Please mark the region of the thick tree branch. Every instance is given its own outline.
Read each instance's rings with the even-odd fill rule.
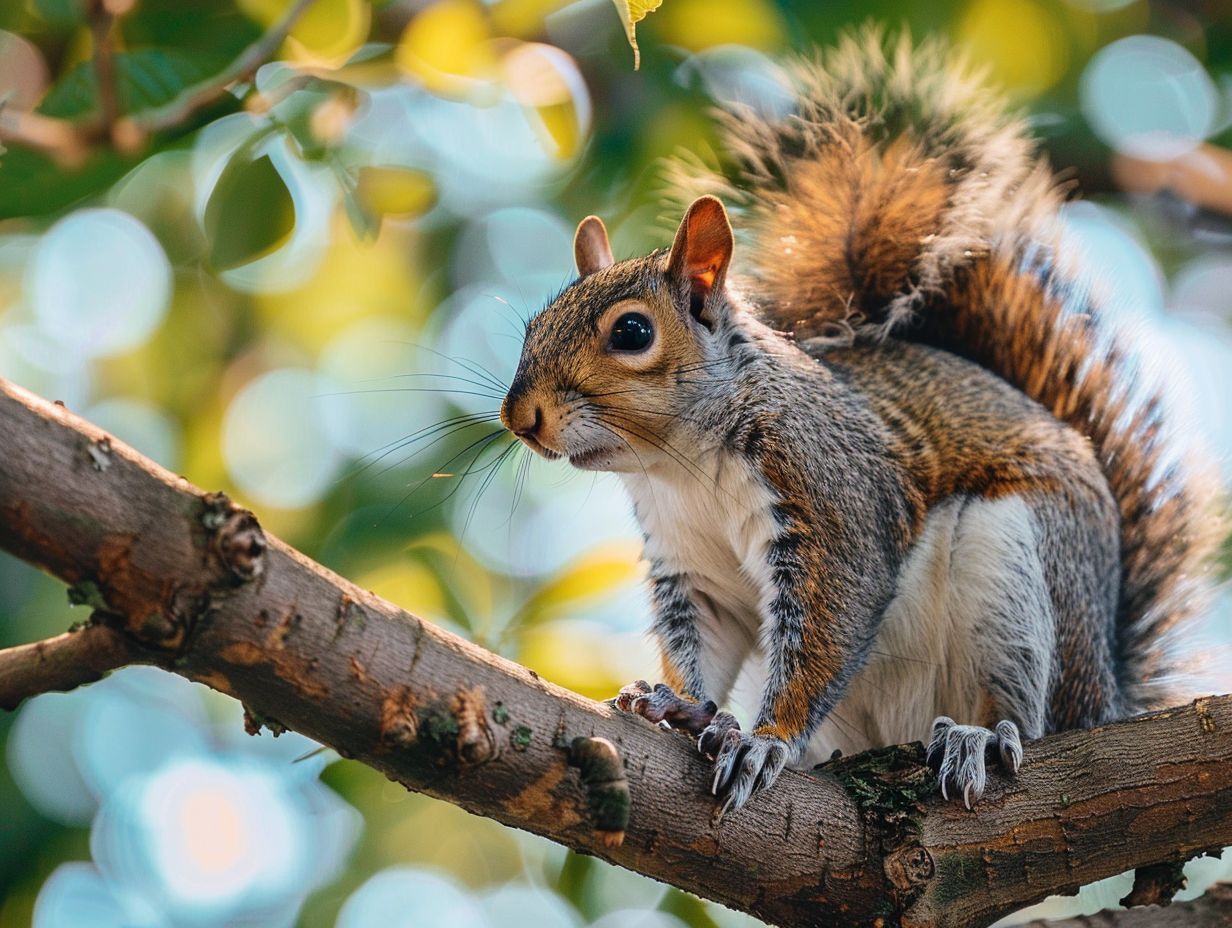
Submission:
[[[433,626],[350,584],[260,530],[254,518],[218,494],[204,494],[61,408],[0,381],[0,546],[72,583],[144,647],[163,653],[166,667],[239,698],[262,717],[306,734],[408,786],[510,825],[531,831],[780,924],[984,925],[1008,911],[1132,867],[1178,861],[1232,842],[1232,697],[1219,697],[1092,731],[1061,734],[1028,745],[1024,769],[1012,782],[996,776],[975,813],[939,799],[918,745],[880,750],[830,764],[811,775],[787,771],[771,793],[717,822],[707,766],[686,739],[546,682],[532,672]],[[625,767],[622,783],[607,748],[597,738],[610,742]]]

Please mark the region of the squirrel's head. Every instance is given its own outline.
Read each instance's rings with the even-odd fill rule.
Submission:
[[[550,459],[566,456],[577,467],[595,470],[633,471],[664,455],[676,456],[671,438],[687,418],[681,414],[688,397],[704,388],[727,343],[731,309],[724,282],[734,244],[726,211],[718,199],[706,195],[692,203],[682,219],[670,251],[615,263],[604,224],[595,215],[579,224],[573,245],[579,278],[529,323],[518,368],[501,410],[502,423],[533,450]]]

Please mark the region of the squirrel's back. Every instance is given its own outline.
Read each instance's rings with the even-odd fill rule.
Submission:
[[[1061,193],[1020,120],[942,43],[889,42],[870,29],[822,56],[785,65],[795,92],[795,112],[776,120],[743,109],[721,117],[731,177],[681,162],[672,173],[674,194],[718,193],[739,209],[750,232],[743,288],[770,326],[788,332],[812,351],[894,337],[941,347],[990,369],[1089,440],[1120,511],[1121,582],[1117,610],[1117,680],[1131,710],[1166,702],[1170,662],[1169,633],[1207,607],[1213,587],[1213,553],[1222,536],[1211,470],[1173,453],[1162,395],[1140,389],[1133,358],[1112,329],[1099,298],[1061,255],[1058,222]]]

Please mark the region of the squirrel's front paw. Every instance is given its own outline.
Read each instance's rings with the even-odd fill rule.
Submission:
[[[1003,720],[992,730],[979,726],[961,725],[942,715],[934,721],[927,751],[927,761],[938,777],[943,797],[950,799],[950,790],[962,795],[967,810],[982,796],[986,782],[986,753],[996,753],[1002,766],[1009,775],[1015,774],[1021,765],[1023,753],[1019,731],[1014,722]]]
[[[724,711],[716,714],[712,722],[700,735],[698,745],[701,752],[714,760],[715,768],[712,790],[713,795],[726,795],[719,813],[720,817],[729,811],[741,808],[753,795],[770,787],[775,781],[787,762],[790,751],[788,744],[777,737],[742,732],[732,714]]]
[[[686,731],[695,735],[703,731],[711,722],[717,710],[717,705],[712,701],[696,703],[678,695],[669,687],[660,683],[652,687],[645,681],[639,680],[622,688],[614,702],[616,708],[640,715],[650,721]]]

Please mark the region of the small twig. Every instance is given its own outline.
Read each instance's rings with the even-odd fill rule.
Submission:
[[[36,112],[18,110],[3,104],[0,108],[0,142],[18,145],[45,153],[63,167],[74,168],[81,166],[86,159],[88,144],[86,139],[74,123],[67,120],[49,117]]]
[[[1205,143],[1168,161],[1152,161],[1119,154],[1112,161],[1112,175],[1121,188],[1131,192],[1150,193],[1167,190],[1183,200],[1205,209],[1225,215],[1232,215],[1232,151],[1209,143]]]
[[[119,107],[113,37],[116,18],[104,0],[94,0],[90,12],[90,26],[93,42],[92,58],[96,79],[101,130],[106,136],[110,136],[119,116]]]
[[[280,19],[260,38],[241,53],[228,67],[218,74],[186,89],[166,104],[146,111],[133,117],[132,123],[141,133],[150,134],[176,127],[182,124],[194,113],[212,104],[223,97],[234,84],[250,80],[258,69],[277,51],[295,23],[315,0],[297,0]]]
[[[92,621],[80,628],[46,640],[0,650],[0,709],[13,710],[27,698],[51,691],[68,691],[97,680],[110,671],[129,664],[144,662],[142,650],[122,633],[100,622]]]

